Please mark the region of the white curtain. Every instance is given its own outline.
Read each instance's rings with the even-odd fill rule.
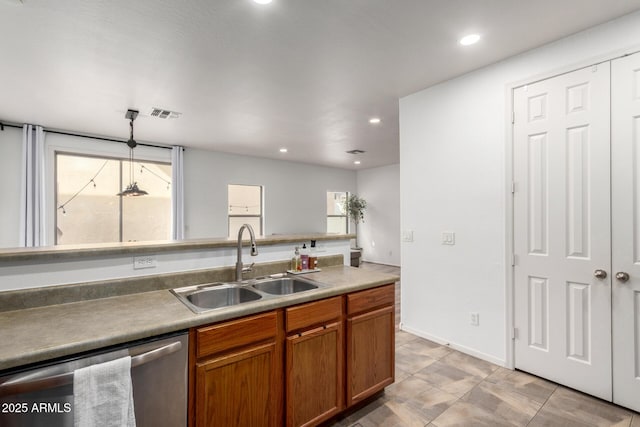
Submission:
[[[184,148],[180,146],[173,146],[171,155],[172,173],[172,238],[176,240],[184,239],[184,177],[183,156]]]
[[[44,132],[42,127],[24,124],[23,129],[23,144],[21,185],[20,244],[25,247],[43,246],[47,244],[45,230],[45,187],[44,174],[45,163]]]

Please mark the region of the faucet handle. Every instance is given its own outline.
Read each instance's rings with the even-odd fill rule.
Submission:
[[[255,263],[252,263],[248,266],[244,266],[243,264],[242,271],[243,272],[248,272],[252,271],[252,269]]]

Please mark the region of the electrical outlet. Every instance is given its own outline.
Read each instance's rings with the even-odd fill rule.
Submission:
[[[474,326],[479,326],[479,313],[475,312],[471,312],[470,315],[470,324]]]
[[[139,256],[133,258],[133,269],[156,268],[157,266],[157,258],[153,254],[148,256]]]
[[[402,241],[405,242],[412,242],[414,241],[413,234],[413,230],[409,229],[404,229],[406,230],[402,230]]]
[[[442,234],[442,245],[455,245],[455,232],[447,231],[443,231]]]

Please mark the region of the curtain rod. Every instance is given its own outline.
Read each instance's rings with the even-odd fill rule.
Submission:
[[[126,145],[126,141],[117,139],[102,137],[95,136],[85,135],[69,132],[59,131],[44,129],[44,130],[49,133],[70,136],[87,138],[92,139],[106,141],[110,142],[125,143]],[[138,142],[137,145],[158,148],[167,149],[171,150],[173,147],[150,144]],[[0,130],[3,131],[4,127],[8,127],[20,129],[24,127],[20,125],[10,124],[0,122]]]

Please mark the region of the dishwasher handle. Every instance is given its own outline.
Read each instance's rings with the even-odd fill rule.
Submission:
[[[74,372],[72,371],[33,380],[25,380],[21,379],[11,380],[0,384],[0,397],[3,397],[63,386],[73,383]],[[142,365],[178,351],[182,348],[182,343],[177,341],[170,344],[154,349],[131,358],[131,367],[133,368]]]

